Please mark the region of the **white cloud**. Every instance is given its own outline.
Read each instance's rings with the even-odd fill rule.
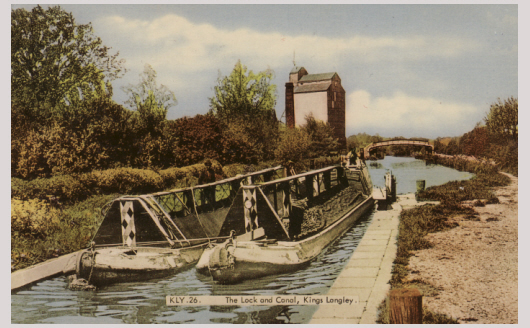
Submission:
[[[423,65],[421,59],[429,64],[438,59],[454,59],[476,50],[481,44],[462,39],[433,36],[421,36],[421,30],[416,36],[390,37],[373,37],[353,34],[347,38],[329,38],[312,35],[288,35],[277,32],[262,32],[246,28],[232,30],[219,28],[209,24],[198,24],[177,15],[170,14],[151,20],[130,19],[119,16],[107,16],[97,21],[95,25],[100,29],[105,42],[119,49],[130,71],[127,75],[135,82],[145,63],[149,63],[158,73],[158,82],[167,85],[171,90],[175,90],[178,98],[188,97],[205,98],[205,91],[215,84],[218,69],[224,75],[229,74],[238,58],[252,70],[283,69],[290,65],[295,50],[297,62],[311,65],[311,72],[329,71],[331,67],[358,65],[373,67],[375,72],[379,67],[391,67],[390,73],[385,71],[386,79],[400,67]],[[388,125],[407,123],[419,128],[433,123],[442,117],[441,113],[454,112],[454,116],[446,120],[450,126],[462,115],[459,110],[470,111],[475,109],[458,104],[439,104],[439,100],[414,98],[398,93],[389,98],[372,99],[366,91],[357,91],[350,95],[348,125],[356,129],[361,123],[365,126],[381,127],[380,117],[394,121]],[[410,84],[406,76],[415,77],[413,71],[406,69],[395,78]],[[355,109],[361,103],[368,106],[375,116]],[[434,77],[429,83],[439,83]],[[171,115],[182,115],[179,111]],[[425,115],[417,116],[422,110]],[[426,85],[423,80],[419,84]]]
[[[413,97],[402,92],[396,92],[391,96],[384,96],[375,98],[366,90],[357,90],[347,95],[347,113],[346,122],[348,131],[353,131],[349,134],[356,134],[360,132],[381,132],[387,137],[401,136],[406,137],[425,137],[434,138],[438,136],[459,135],[470,130],[470,123],[474,124],[471,118],[477,113],[477,107],[468,104],[451,102],[445,102],[441,99]]]
[[[228,30],[221,29],[208,24],[196,24],[180,16],[170,14],[149,21],[134,19],[128,19],[118,16],[103,17],[98,23],[115,39],[127,42],[129,46],[139,49],[135,55],[128,54],[128,63],[136,63],[145,58],[145,52],[149,51],[149,62],[155,67],[175,67],[182,71],[196,72],[204,69],[221,67],[223,62],[232,62],[234,58],[245,59],[245,63],[251,67],[268,65],[273,67],[284,64],[287,58],[291,59],[294,49],[301,57],[312,56],[324,61],[335,60],[339,58],[369,63],[380,61],[412,61],[436,57],[453,57],[475,48],[477,43],[450,38],[429,38],[420,36],[396,38],[392,37],[378,37],[354,36],[350,38],[329,38],[307,35],[283,35],[277,32],[265,33],[248,29]]]

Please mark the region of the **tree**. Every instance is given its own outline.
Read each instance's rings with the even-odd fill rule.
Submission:
[[[333,132],[333,128],[327,123],[321,121],[317,121],[311,113],[305,117],[307,123],[301,128],[310,136],[311,142],[309,149],[309,157],[313,158],[330,155],[328,154],[333,151],[337,151],[340,147],[338,139],[334,138]]]
[[[441,142],[442,138],[438,137],[438,138],[434,140],[434,152],[442,154],[443,153],[445,153],[445,145]]]
[[[499,139],[509,139],[517,141],[518,139],[518,99],[511,97],[503,101],[501,101],[499,97],[498,101],[490,106],[490,111],[484,119],[489,132],[496,139],[500,141]]]
[[[486,127],[480,125],[478,122],[473,130],[469,132],[464,134],[461,138],[459,143],[461,151],[466,155],[472,156],[479,157],[484,155],[488,149],[490,143]]]
[[[109,54],[110,48],[103,45],[101,39],[93,34],[92,24],[77,24],[72,14],[64,11],[58,6],[52,7],[45,10],[38,5],[29,12],[22,8],[13,10],[11,14],[11,84],[12,102],[20,105],[12,108],[22,111],[29,119],[38,120],[48,117],[58,105],[69,105],[79,100],[95,98],[112,92],[110,82],[123,73],[123,60],[118,60],[119,53]]]
[[[311,144],[311,139],[308,133],[303,130],[299,128],[295,127],[296,128],[288,128],[281,132],[280,137],[280,141],[276,150],[275,151],[275,155],[276,159],[280,161],[284,166],[290,161],[297,163],[309,157],[309,148]]]
[[[383,141],[383,137],[379,136],[379,134],[377,134],[373,136],[367,134],[363,132],[364,133],[359,133],[356,135],[348,136],[347,141],[348,148],[363,148],[372,143],[376,142]]]
[[[451,139],[446,147],[446,154],[451,155],[457,155],[461,153],[459,145],[459,140],[456,138],[451,138]]]
[[[62,119],[53,121],[50,125],[27,130],[25,135],[18,134],[18,138],[12,138],[12,175],[27,178],[41,177],[53,174],[65,174],[87,172],[96,169],[104,169],[118,165],[128,165],[129,149],[129,138],[133,135],[128,123],[131,112],[108,97],[102,97],[71,106],[73,110],[65,112]]]
[[[270,83],[274,73],[270,70],[255,74],[251,71],[247,71],[247,67],[243,65],[238,61],[230,75],[223,78],[219,77],[217,86],[214,87],[215,95],[210,100],[210,113],[220,120],[224,129],[230,133],[237,144],[250,146],[258,160],[266,160],[274,157],[274,150],[279,139],[278,122],[274,108],[276,101],[276,86]]]
[[[136,110],[136,116],[138,128],[147,132],[153,133],[162,122],[165,121],[169,108],[176,105],[177,101],[173,92],[168,89],[165,85],[158,86],[156,81],[157,73],[149,64],[145,64],[144,71],[140,75],[140,82],[136,85],[130,85],[123,87],[123,91],[129,95],[129,99],[125,102],[131,108]]]
[[[270,83],[273,77],[273,72],[269,70],[255,74],[251,71],[247,72],[247,67],[243,65],[238,61],[230,75],[223,78],[219,77],[217,86],[214,87],[215,96],[210,99],[210,112],[227,125],[232,121],[242,117],[249,119],[255,118],[261,114],[269,115],[274,109],[276,102],[276,86]]]

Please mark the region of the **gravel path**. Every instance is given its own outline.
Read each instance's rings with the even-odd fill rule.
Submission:
[[[513,182],[508,186],[494,189],[501,204],[492,204],[474,208],[480,215],[473,221],[460,218],[455,219],[459,226],[448,231],[430,234],[426,238],[435,245],[430,249],[416,251],[410,260],[409,268],[411,272],[409,279],[420,279],[432,285],[439,290],[439,295],[432,297],[424,297],[424,305],[427,309],[452,316],[462,323],[493,324],[509,324],[518,323],[518,178],[507,174]]]

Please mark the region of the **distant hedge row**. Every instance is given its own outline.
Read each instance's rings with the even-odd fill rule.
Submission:
[[[253,172],[262,170],[279,165],[279,163],[275,161],[268,161],[266,162],[262,162],[255,165],[237,164],[233,164],[227,165],[222,168],[223,173],[225,177],[230,177],[235,176],[238,174],[243,174],[247,172]],[[340,162],[340,157],[336,156],[332,157],[328,156],[329,157],[321,157],[313,159],[315,168],[320,168],[341,163]],[[299,173],[311,170],[311,159],[305,159],[305,160],[295,163],[295,171]]]
[[[83,200],[92,195],[117,193],[122,194],[128,194],[149,193],[176,187],[196,179],[205,168],[205,164],[194,164],[186,167],[165,169],[157,172],[146,169],[123,168],[94,171],[87,173],[55,176],[51,178],[40,178],[29,181],[17,178],[11,178],[11,197],[22,200],[35,199],[45,199],[49,196],[55,196],[62,202],[72,203],[78,201]],[[212,161],[212,167],[217,174],[223,175],[221,165],[216,161]]]

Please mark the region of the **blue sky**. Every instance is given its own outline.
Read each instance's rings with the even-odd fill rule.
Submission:
[[[422,137],[457,136],[469,131],[486,115],[490,105],[499,98],[518,97],[518,5],[365,5],[353,4],[331,5],[84,5],[61,4],[61,8],[73,13],[78,23],[92,23],[95,34],[124,59],[128,73],[114,83],[114,100],[123,104],[127,98],[120,87],[137,83],[146,62],[158,72],[158,83],[164,84],[175,93],[178,104],[167,113],[169,119],[206,113],[219,74],[228,76],[238,59],[254,72],[271,68],[275,73],[274,83],[278,88],[276,110],[278,117],[284,112],[285,102],[284,86],[293,65],[293,52],[297,66],[304,66],[309,73],[338,72],[346,92],[347,136],[361,132],[386,136]],[[11,5],[29,9],[36,5]]]

